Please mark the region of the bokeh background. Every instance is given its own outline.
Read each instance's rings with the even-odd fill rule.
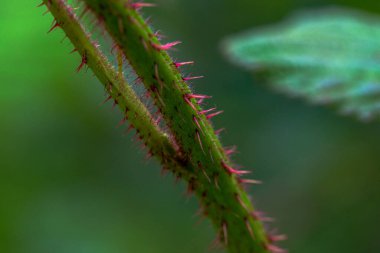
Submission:
[[[29,1],[2,1],[0,11],[0,252],[15,253],[122,253],[132,252],[151,253],[164,253],[224,252],[209,247],[215,236],[210,223],[195,216],[198,207],[195,198],[185,198],[185,186],[181,183],[176,184],[171,176],[162,176],[157,161],[145,159],[145,154],[131,134],[125,134],[123,128],[115,128],[122,115],[110,104],[100,105],[105,97],[102,87],[90,72],[74,73],[81,57],[69,53],[73,48],[67,40],[61,43],[63,32],[58,30],[47,35],[52,18],[49,14],[41,16],[46,9],[34,7],[40,2]],[[227,128],[222,141],[227,145],[237,144],[240,152],[235,157],[236,162],[254,170],[255,178],[263,180],[266,184],[251,188],[255,205],[277,219],[273,227],[288,235],[289,240],[281,245],[295,253],[311,253],[330,252],[339,253],[380,253],[380,239],[378,234],[380,223],[380,143],[379,122],[363,124],[351,118],[344,118],[325,108],[314,107],[297,100],[292,100],[271,92],[259,84],[254,84],[251,75],[230,64],[223,56],[220,43],[226,36],[252,28],[279,22],[294,12],[303,9],[315,9],[330,5],[353,8],[380,14],[380,3],[372,0],[280,0],[276,1],[246,0],[157,0],[159,7],[145,11],[152,17],[155,27],[160,29],[171,40],[185,41],[174,54],[179,59],[197,61],[196,66],[187,69],[187,73],[202,74],[207,78],[194,83],[194,90],[214,96],[213,102],[225,111],[224,115],[214,120],[216,126]]]

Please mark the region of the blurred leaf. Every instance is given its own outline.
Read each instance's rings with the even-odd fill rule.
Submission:
[[[318,104],[331,104],[337,107],[341,113],[355,115],[364,121],[380,117],[380,20],[362,13],[330,9],[325,11],[302,13],[297,15],[284,24],[255,31],[228,40],[224,47],[228,55],[235,63],[253,71],[269,85],[275,89],[296,97],[301,97]]]

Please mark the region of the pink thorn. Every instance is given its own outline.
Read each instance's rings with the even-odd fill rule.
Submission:
[[[194,105],[185,94],[183,97],[185,101],[193,110],[197,111],[197,110]]]
[[[185,81],[187,81],[194,80],[204,78],[204,76],[191,76],[193,77],[189,76],[191,77],[185,77],[181,78]]]
[[[233,174],[240,175],[252,173],[249,171],[243,171],[237,170],[228,165],[223,161],[222,160],[221,164],[225,170],[226,169],[230,174]]]
[[[212,109],[204,110],[200,111],[199,114],[206,114],[212,111],[216,110],[216,108],[210,108]]]
[[[186,94],[187,95],[184,95],[190,99],[192,98],[199,99],[213,98],[210,96],[198,94]]]
[[[157,30],[154,34],[155,38],[156,36],[158,40],[162,40],[161,39],[166,37],[166,36],[161,34],[161,31]]]
[[[196,131],[196,135],[200,145],[202,151],[205,155],[205,153],[202,143],[200,136],[198,131]]]
[[[236,151],[237,147],[235,146],[230,147],[232,148],[225,149],[225,152],[227,156],[232,155],[230,154],[236,153]]]
[[[111,95],[109,96],[105,99],[105,102],[104,100],[102,104],[104,104],[113,98],[112,97]]]
[[[266,244],[266,249],[273,253],[286,253],[287,251],[274,245],[268,244],[267,246]]]
[[[177,67],[177,68],[185,65],[194,64],[194,61],[190,61],[186,62],[177,62],[173,64]]]
[[[211,119],[211,118],[221,114],[225,111],[219,111],[214,113],[213,113],[206,116],[208,118],[206,119]]]
[[[201,105],[203,103],[204,99],[199,99],[197,103],[199,105]]]
[[[145,7],[155,7],[156,5],[157,4],[150,3],[136,2],[138,3],[134,3],[130,4],[131,7],[137,10],[142,8]]]
[[[49,33],[56,29],[56,28],[61,26],[60,25],[55,19],[54,22],[52,26],[48,32]]]
[[[215,131],[216,136],[217,135],[221,135],[219,134],[226,129],[222,128]]]
[[[118,123],[117,128],[123,125],[127,120],[127,116],[123,117],[121,121]]]
[[[130,124],[127,129],[126,132],[127,133],[128,133],[134,129],[134,128],[133,124]]]
[[[262,181],[251,179],[239,179],[239,182],[245,184],[262,184]]]
[[[198,128],[202,133],[203,134],[204,134],[200,125],[196,117],[194,116],[193,115],[193,119]]]
[[[268,235],[268,240],[272,242],[282,241],[287,240],[287,236],[285,235]]]
[[[158,50],[165,50],[163,51],[169,50],[176,45],[180,44],[182,42],[178,41],[173,41],[175,42],[171,42],[163,45],[160,45],[153,43],[152,44],[153,47]]]
[[[273,218],[267,217],[264,216],[264,213],[257,211],[255,211],[251,213],[252,217],[257,220],[265,222],[273,222],[274,220]]]
[[[79,72],[83,67],[83,66],[87,64],[87,56],[85,55],[83,55],[82,58],[80,65],[77,67],[76,71]]]

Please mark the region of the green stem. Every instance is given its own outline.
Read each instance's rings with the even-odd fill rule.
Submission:
[[[182,77],[177,67],[165,50],[171,47],[171,44],[161,45],[155,34],[145,22],[136,9],[142,5],[134,4],[129,1],[117,0],[82,0],[105,24],[106,28],[122,50],[137,74],[143,81],[147,90],[151,92],[156,104],[184,154],[195,169],[195,178],[188,181],[191,188],[193,188],[199,198],[205,214],[209,216],[217,230],[230,252],[236,253],[267,252],[280,250],[273,245],[262,225],[262,221],[255,211],[246,193],[240,183],[244,181],[237,176],[245,172],[233,169],[232,164],[225,152],[207,117],[201,113],[202,109],[197,102],[189,87]]]
[[[174,147],[167,134],[162,131],[152,117],[150,113],[127,82],[122,74],[118,73],[99,49],[97,45],[92,41],[89,35],[79,21],[71,7],[63,0],[42,0],[55,18],[51,31],[58,27],[62,28],[74,46],[76,51],[81,55],[82,61],[77,70],[79,71],[85,65],[89,66],[104,86],[106,91],[119,107],[124,115],[121,123],[128,120],[131,126],[135,128],[139,137],[153,155],[157,157],[166,169],[172,170],[175,174],[183,176],[189,179],[191,178],[191,169],[185,157],[181,156],[179,152]]]

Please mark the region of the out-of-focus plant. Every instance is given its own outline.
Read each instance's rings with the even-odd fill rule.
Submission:
[[[363,13],[353,11],[334,9],[300,13],[284,24],[253,31],[225,40],[224,49],[231,60],[241,66],[254,72],[261,82],[269,85],[274,89],[294,97],[300,97],[317,104],[330,104],[337,108],[343,114],[355,115],[362,120],[367,121],[380,118],[380,19]]]

